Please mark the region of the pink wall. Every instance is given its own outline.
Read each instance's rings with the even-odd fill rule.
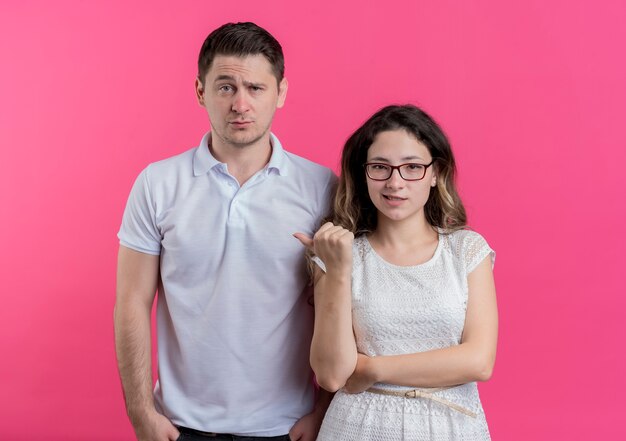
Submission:
[[[195,146],[208,126],[207,117],[194,101],[193,86],[196,53],[208,31],[227,21],[254,20],[269,30],[284,44],[290,88],[286,106],[278,113],[274,129],[288,149],[334,168],[345,137],[378,107],[391,102],[416,102],[432,113],[450,134],[459,161],[462,191],[473,227],[484,234],[498,253],[496,271],[501,317],[501,337],[495,376],[480,388],[494,440],[625,439],[623,393],[626,389],[623,312],[626,306],[623,284],[625,234],[626,94],[626,3],[619,1],[384,1],[318,1],[304,4],[294,1],[185,2],[56,2],[8,0],[0,3],[0,268],[3,284],[0,317],[0,438],[14,440],[131,440],[132,432],[125,415],[114,357],[112,322],[117,231],[125,201],[136,174],[148,163]]]

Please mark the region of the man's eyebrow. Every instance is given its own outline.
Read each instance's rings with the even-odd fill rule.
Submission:
[[[231,80],[232,82],[235,78],[233,76],[229,75],[223,75],[225,74],[221,75],[220,75],[215,78],[215,81],[227,80]]]
[[[236,77],[235,77],[231,75],[221,74],[223,75],[220,75],[215,78],[215,82],[224,81],[236,81]],[[241,82],[243,82],[244,86],[248,87],[252,86],[253,87],[265,87],[266,85],[265,83],[261,82],[253,82],[245,80]]]
[[[253,82],[244,80],[243,83],[246,87],[264,87],[265,85],[265,83],[259,82]]]

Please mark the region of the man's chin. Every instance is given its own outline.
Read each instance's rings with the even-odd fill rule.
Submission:
[[[241,148],[250,147],[248,146],[254,145],[264,138],[266,132],[262,134],[240,133],[232,133],[223,140],[234,147]]]

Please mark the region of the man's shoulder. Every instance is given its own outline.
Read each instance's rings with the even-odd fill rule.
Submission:
[[[288,151],[284,151],[288,162],[291,168],[295,171],[300,174],[304,173],[312,176],[313,177],[321,178],[327,180],[334,176],[334,172],[329,168],[298,155]]]
[[[191,175],[193,167],[193,158],[198,147],[193,147],[183,152],[170,157],[153,162],[146,167],[145,172],[150,180],[159,180],[179,176],[181,172],[186,175]]]
[[[198,147],[196,146],[176,155],[161,159],[151,163],[147,166],[156,170],[169,170],[181,167],[187,167],[192,165],[193,157]]]

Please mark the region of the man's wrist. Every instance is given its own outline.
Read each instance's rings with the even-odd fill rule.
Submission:
[[[127,413],[130,420],[133,425],[139,424],[143,422],[147,419],[158,413],[153,403],[148,403],[141,405],[135,405],[127,407]]]

